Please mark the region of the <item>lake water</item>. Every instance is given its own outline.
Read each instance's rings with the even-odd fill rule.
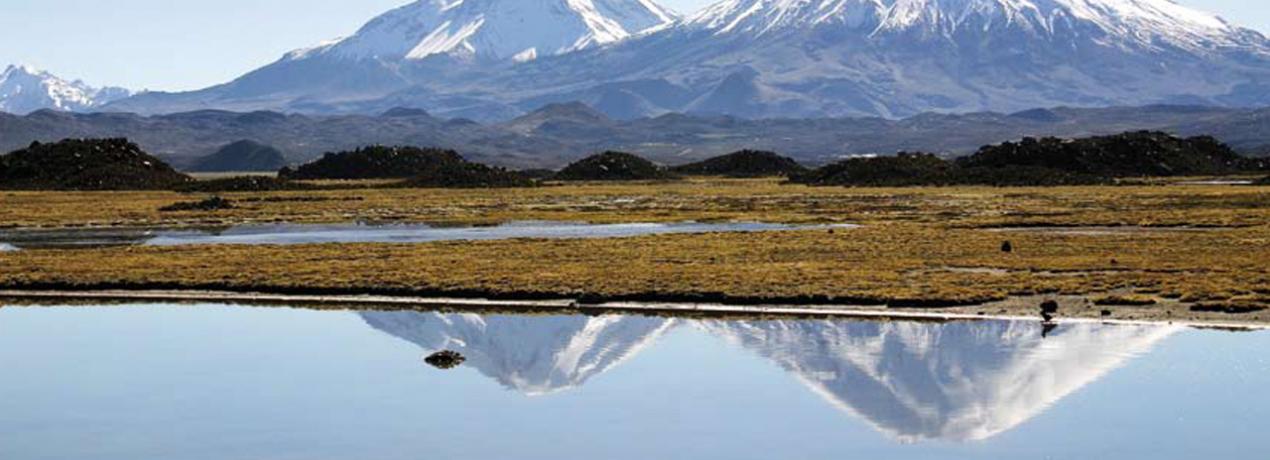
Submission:
[[[417,312],[351,312],[221,306],[140,305],[107,307],[0,307],[0,459],[824,459],[1093,458],[1142,459],[1262,458],[1269,447],[1269,333],[1205,331],[1168,326],[1061,325],[1044,339],[1038,323],[986,322],[925,323],[809,320],[763,321],[690,320],[618,316],[528,316]],[[444,348],[462,353],[468,361],[446,372],[426,365],[422,358]]]
[[[604,224],[526,221],[490,226],[445,227],[420,224],[393,224],[377,225],[355,224],[287,224],[243,225],[217,229],[170,230],[140,229],[93,229],[0,231],[0,246],[30,249],[49,249],[141,245],[158,246],[234,244],[238,245],[267,244],[283,245],[325,243],[413,243],[464,240],[495,240],[521,238],[542,238],[565,239],[629,237],[646,235],[724,232],[758,232],[808,229],[850,228],[846,225],[806,226],[745,222],[700,223],[696,222]]]

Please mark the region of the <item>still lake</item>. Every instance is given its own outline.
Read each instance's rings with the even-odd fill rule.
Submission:
[[[571,316],[317,310],[206,305],[149,305],[0,308],[0,456],[5,459],[688,459],[800,459],[1113,458],[1169,459],[1261,457],[1270,446],[1269,333],[1083,323],[1062,325],[1043,338],[1040,323],[991,321],[938,323],[841,320],[697,320],[626,316]],[[425,365],[423,357],[440,350],[458,350],[468,361],[448,372]]]

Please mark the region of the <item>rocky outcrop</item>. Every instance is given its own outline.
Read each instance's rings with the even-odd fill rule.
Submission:
[[[135,143],[123,138],[108,139],[69,139],[49,144],[33,143],[28,147],[0,157],[0,189],[41,190],[144,190],[169,189],[193,180],[187,176],[176,171],[171,166],[141,150]]]
[[[960,159],[958,165],[968,168],[980,167],[991,168],[1024,167],[1045,168],[1073,173],[1109,177],[1204,175],[1227,174],[1268,169],[1270,160],[1247,158],[1236,153],[1228,146],[1209,136],[1182,138],[1161,132],[1138,131],[1114,135],[1076,139],[1044,138],[1025,138],[1019,142],[1010,142],[984,147],[973,155]]]
[[[286,179],[309,180],[335,179],[339,180],[401,178],[407,178],[436,169],[446,164],[459,164],[467,161],[455,151],[429,148],[372,146],[350,151],[326,154],[318,160],[295,168],[283,168],[278,175]]]
[[[677,177],[666,169],[638,156],[627,153],[609,151],[580,160],[568,166],[555,175],[554,179],[568,181],[617,181],[662,180],[673,179]]]
[[[699,162],[684,165],[673,168],[673,172],[686,175],[719,176],[739,178],[793,176],[805,173],[807,169],[791,158],[768,151],[744,150],[712,158]]]

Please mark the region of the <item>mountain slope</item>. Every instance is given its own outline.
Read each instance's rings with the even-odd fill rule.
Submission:
[[[90,86],[81,81],[69,81],[31,67],[10,65],[0,75],[0,111],[19,114],[25,114],[39,110],[48,109],[63,111],[84,111],[129,96],[130,91],[120,88],[98,88]]]
[[[1167,0],[723,0],[691,17],[667,26],[668,14],[649,0],[532,0],[469,0],[462,2],[421,1],[379,17],[351,38],[289,54],[285,59],[226,85],[195,93],[137,97],[112,108],[150,113],[213,107],[239,110],[278,109],[317,112],[376,112],[397,105],[416,106],[447,117],[492,114],[488,119],[506,119],[549,103],[587,101],[617,120],[684,111],[747,117],[814,117],[871,115],[898,118],[925,112],[1018,111],[1037,107],[1139,105],[1163,103],[1250,106],[1270,104],[1270,42],[1263,35]]]
[[[420,0],[377,17],[352,36],[317,48],[292,53],[288,58],[299,59],[319,54],[333,55],[353,59],[417,60],[436,55],[449,55],[499,60],[510,59],[525,61],[619,41],[648,29],[666,25],[677,18],[672,13],[651,1],[595,0]]]

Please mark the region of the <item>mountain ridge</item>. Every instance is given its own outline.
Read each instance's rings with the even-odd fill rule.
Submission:
[[[982,146],[1029,137],[1082,137],[1152,129],[1183,136],[1212,135],[1245,154],[1270,153],[1270,109],[1246,109],[1181,106],[1152,106],[1093,109],[1064,108],[1038,109],[1015,113],[926,114],[895,120],[876,117],[797,119],[742,119],[733,117],[671,114],[627,120],[597,118],[593,111],[573,103],[529,114],[518,122],[483,124],[464,119],[446,119],[415,111],[390,111],[381,116],[284,114],[272,112],[233,112],[209,110],[154,116],[119,113],[69,113],[43,110],[24,116],[0,113],[0,151],[16,150],[34,141],[51,142],[66,138],[127,137],[178,167],[190,167],[197,158],[209,155],[225,145],[243,139],[264,140],[286,153],[288,163],[304,163],[326,153],[379,144],[409,145],[454,149],[473,161],[512,168],[557,168],[593,153],[609,150],[632,152],[663,164],[678,165],[747,149],[775,151],[809,165],[827,164],[852,155],[889,155],[901,151],[920,151],[951,155],[971,154]]]
[[[0,73],[0,111],[25,114],[44,109],[50,109],[64,111],[83,111],[92,109],[113,101],[127,97],[132,94],[129,90],[115,87],[93,87],[80,80],[67,80],[47,72],[25,65],[10,65]]]
[[[145,95],[110,104],[107,109],[161,114],[212,107],[243,111],[263,109],[327,114],[378,113],[394,106],[421,108],[443,117],[464,117],[488,122],[512,119],[546,103],[586,102],[614,118],[629,119],[678,112],[757,118],[806,118],[874,116],[899,119],[930,111],[946,113],[1005,112],[1052,106],[1096,107],[1159,104],[1195,104],[1244,107],[1270,105],[1270,43],[1262,33],[1235,26],[1219,17],[1160,0],[723,0],[687,18],[668,23],[653,0],[608,0],[590,4],[606,18],[626,17],[610,11],[643,11],[645,30],[591,40],[591,28],[567,28],[580,46],[546,46],[533,35],[514,35],[495,45],[459,32],[453,20],[441,35],[419,41],[417,35],[441,19],[429,10],[449,3],[427,0],[402,7],[421,9],[420,17],[384,22],[402,13],[399,8],[367,24],[360,36],[381,36],[386,24],[409,23],[407,39],[381,41],[351,38],[296,52],[225,85],[190,93]],[[500,16],[522,4],[496,0],[468,1],[443,12],[468,18]],[[549,29],[587,15],[541,16],[545,22],[526,29]],[[523,8],[559,0],[535,0]]]

